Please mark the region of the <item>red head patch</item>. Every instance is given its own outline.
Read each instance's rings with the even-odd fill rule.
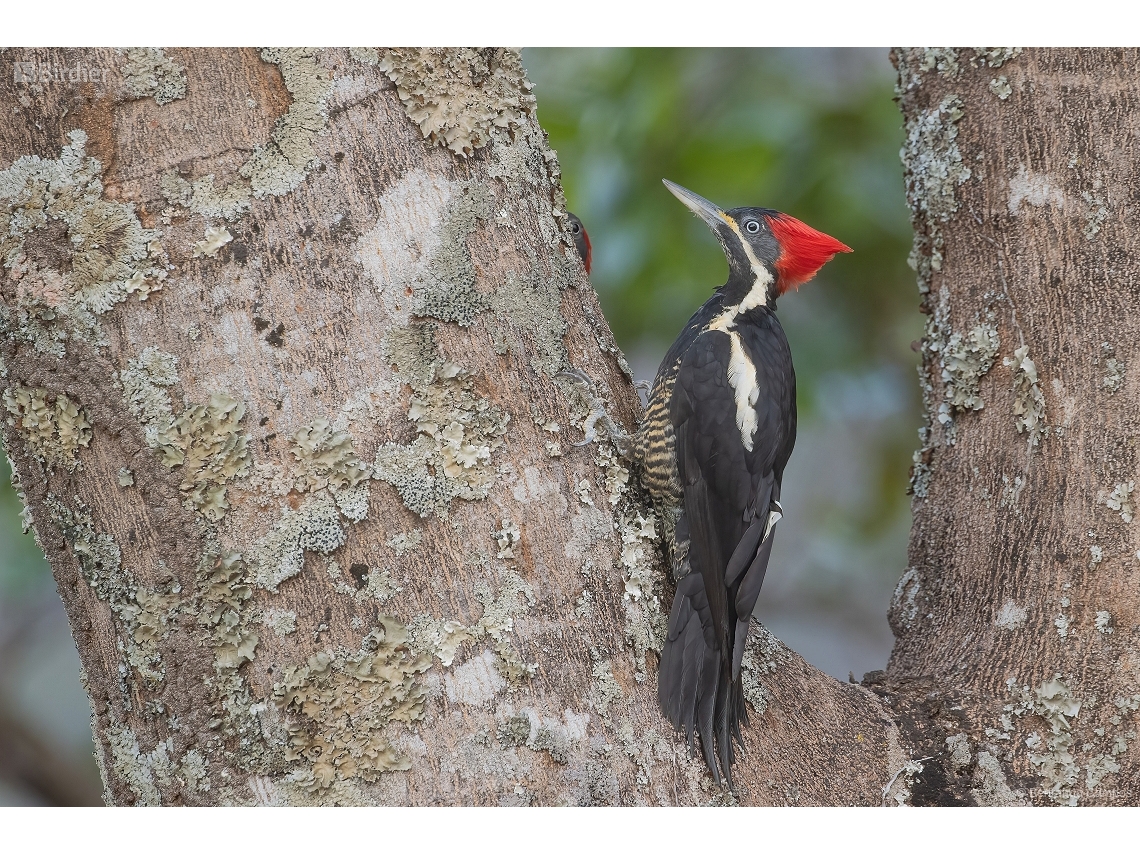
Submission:
[[[781,213],[769,217],[769,225],[773,235],[780,244],[781,252],[775,264],[779,277],[777,285],[778,295],[797,288],[815,276],[818,270],[836,254],[842,252],[852,252],[851,248],[831,237],[786,214]]]

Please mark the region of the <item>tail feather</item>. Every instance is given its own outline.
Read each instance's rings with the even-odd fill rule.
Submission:
[[[703,578],[698,574],[689,574],[678,583],[661,660],[658,685],[658,700],[666,718],[686,737],[691,753],[694,749],[694,734],[699,738],[702,755],[715,780],[720,783],[723,777],[731,786],[731,767],[735,759],[734,742],[741,742],[740,721],[746,718],[741,681],[732,677],[732,661],[717,649]]]
[[[715,726],[714,717],[717,712],[717,703],[720,692],[721,670],[717,651],[706,648],[703,655],[704,662],[697,691],[696,711],[698,728],[704,758],[717,783],[722,780],[717,767],[717,760],[715,751],[714,730],[719,731]]]

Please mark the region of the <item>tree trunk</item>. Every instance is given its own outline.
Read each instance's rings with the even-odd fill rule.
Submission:
[[[910,52],[899,54],[918,268],[931,318],[923,374],[933,421],[916,464],[916,523],[910,561],[891,612],[899,643],[889,669],[864,687],[836,683],[755,625],[744,674],[752,714],[735,794],[717,788],[656,710],[656,663],[673,586],[660,557],[661,529],[627,465],[606,440],[577,448],[592,401],[556,375],[569,366],[589,374],[619,423],[632,429],[641,408],[566,231],[556,156],[547,147],[517,53],[500,50],[272,50],[5,51],[14,75],[0,78],[0,192],[5,443],[70,617],[93,705],[93,731],[110,804],[607,804],[1131,801],[1131,718],[1140,704],[1124,639],[1134,621],[1124,592],[1132,453],[1122,402],[1130,351],[1121,329],[1126,292],[1056,284],[1118,281],[1132,262],[1099,251],[1124,224],[1130,95],[1122,73],[1101,53],[1006,53]],[[1110,417],[1108,431],[1081,418],[1081,386]]]
[[[1140,687],[1135,648],[1140,617],[1134,579],[1140,554],[1131,496],[1136,474],[1135,360],[1140,261],[1120,248],[1134,243],[1138,149],[1133,117],[1140,106],[1135,50],[991,50],[896,52],[906,133],[907,190],[916,226],[915,261],[927,320],[921,375],[930,421],[914,469],[915,516],[908,567],[890,610],[897,642],[880,692],[900,717],[907,739],[922,756],[935,755],[915,780],[911,798],[940,803],[1135,804],[1140,770],[1134,740]]]

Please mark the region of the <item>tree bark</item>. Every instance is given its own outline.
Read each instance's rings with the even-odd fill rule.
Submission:
[[[619,424],[632,429],[641,407],[566,231],[557,159],[547,146],[517,53],[499,50],[8,51],[0,89],[0,192],[5,443],[68,612],[85,672],[109,804],[849,804],[1131,801],[1131,720],[1140,699],[1130,674],[1129,493],[1126,292],[1113,285],[1132,263],[1103,250],[1126,223],[1128,83],[1102,53],[899,53],[918,269],[930,318],[922,376],[933,420],[916,463],[916,534],[891,617],[899,642],[888,671],[857,687],[823,675],[755,624],[744,674],[752,715],[734,794],[717,787],[656,710],[656,663],[673,586],[660,555],[662,530],[628,466],[606,440],[577,448],[592,401],[557,375],[568,366],[588,373]],[[1110,428],[1077,403],[1094,394]]]
[[[1135,356],[1138,261],[1121,248],[1134,243],[1137,170],[1135,50],[898,50],[899,94],[908,134],[903,154],[916,231],[914,256],[927,322],[921,377],[930,421],[915,461],[910,565],[897,590],[890,615],[897,641],[881,691],[919,756],[934,755],[914,781],[911,799],[940,803],[1136,804],[1139,766],[1134,741],[1140,686],[1136,672],[1137,598],[1134,581],[1139,552],[1131,496],[1136,476]]]

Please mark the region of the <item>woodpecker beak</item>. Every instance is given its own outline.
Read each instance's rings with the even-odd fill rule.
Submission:
[[[698,216],[716,233],[719,226],[729,221],[727,215],[715,205],[702,197],[683,187],[667,180],[663,179],[663,183],[672,194],[694,213]]]

